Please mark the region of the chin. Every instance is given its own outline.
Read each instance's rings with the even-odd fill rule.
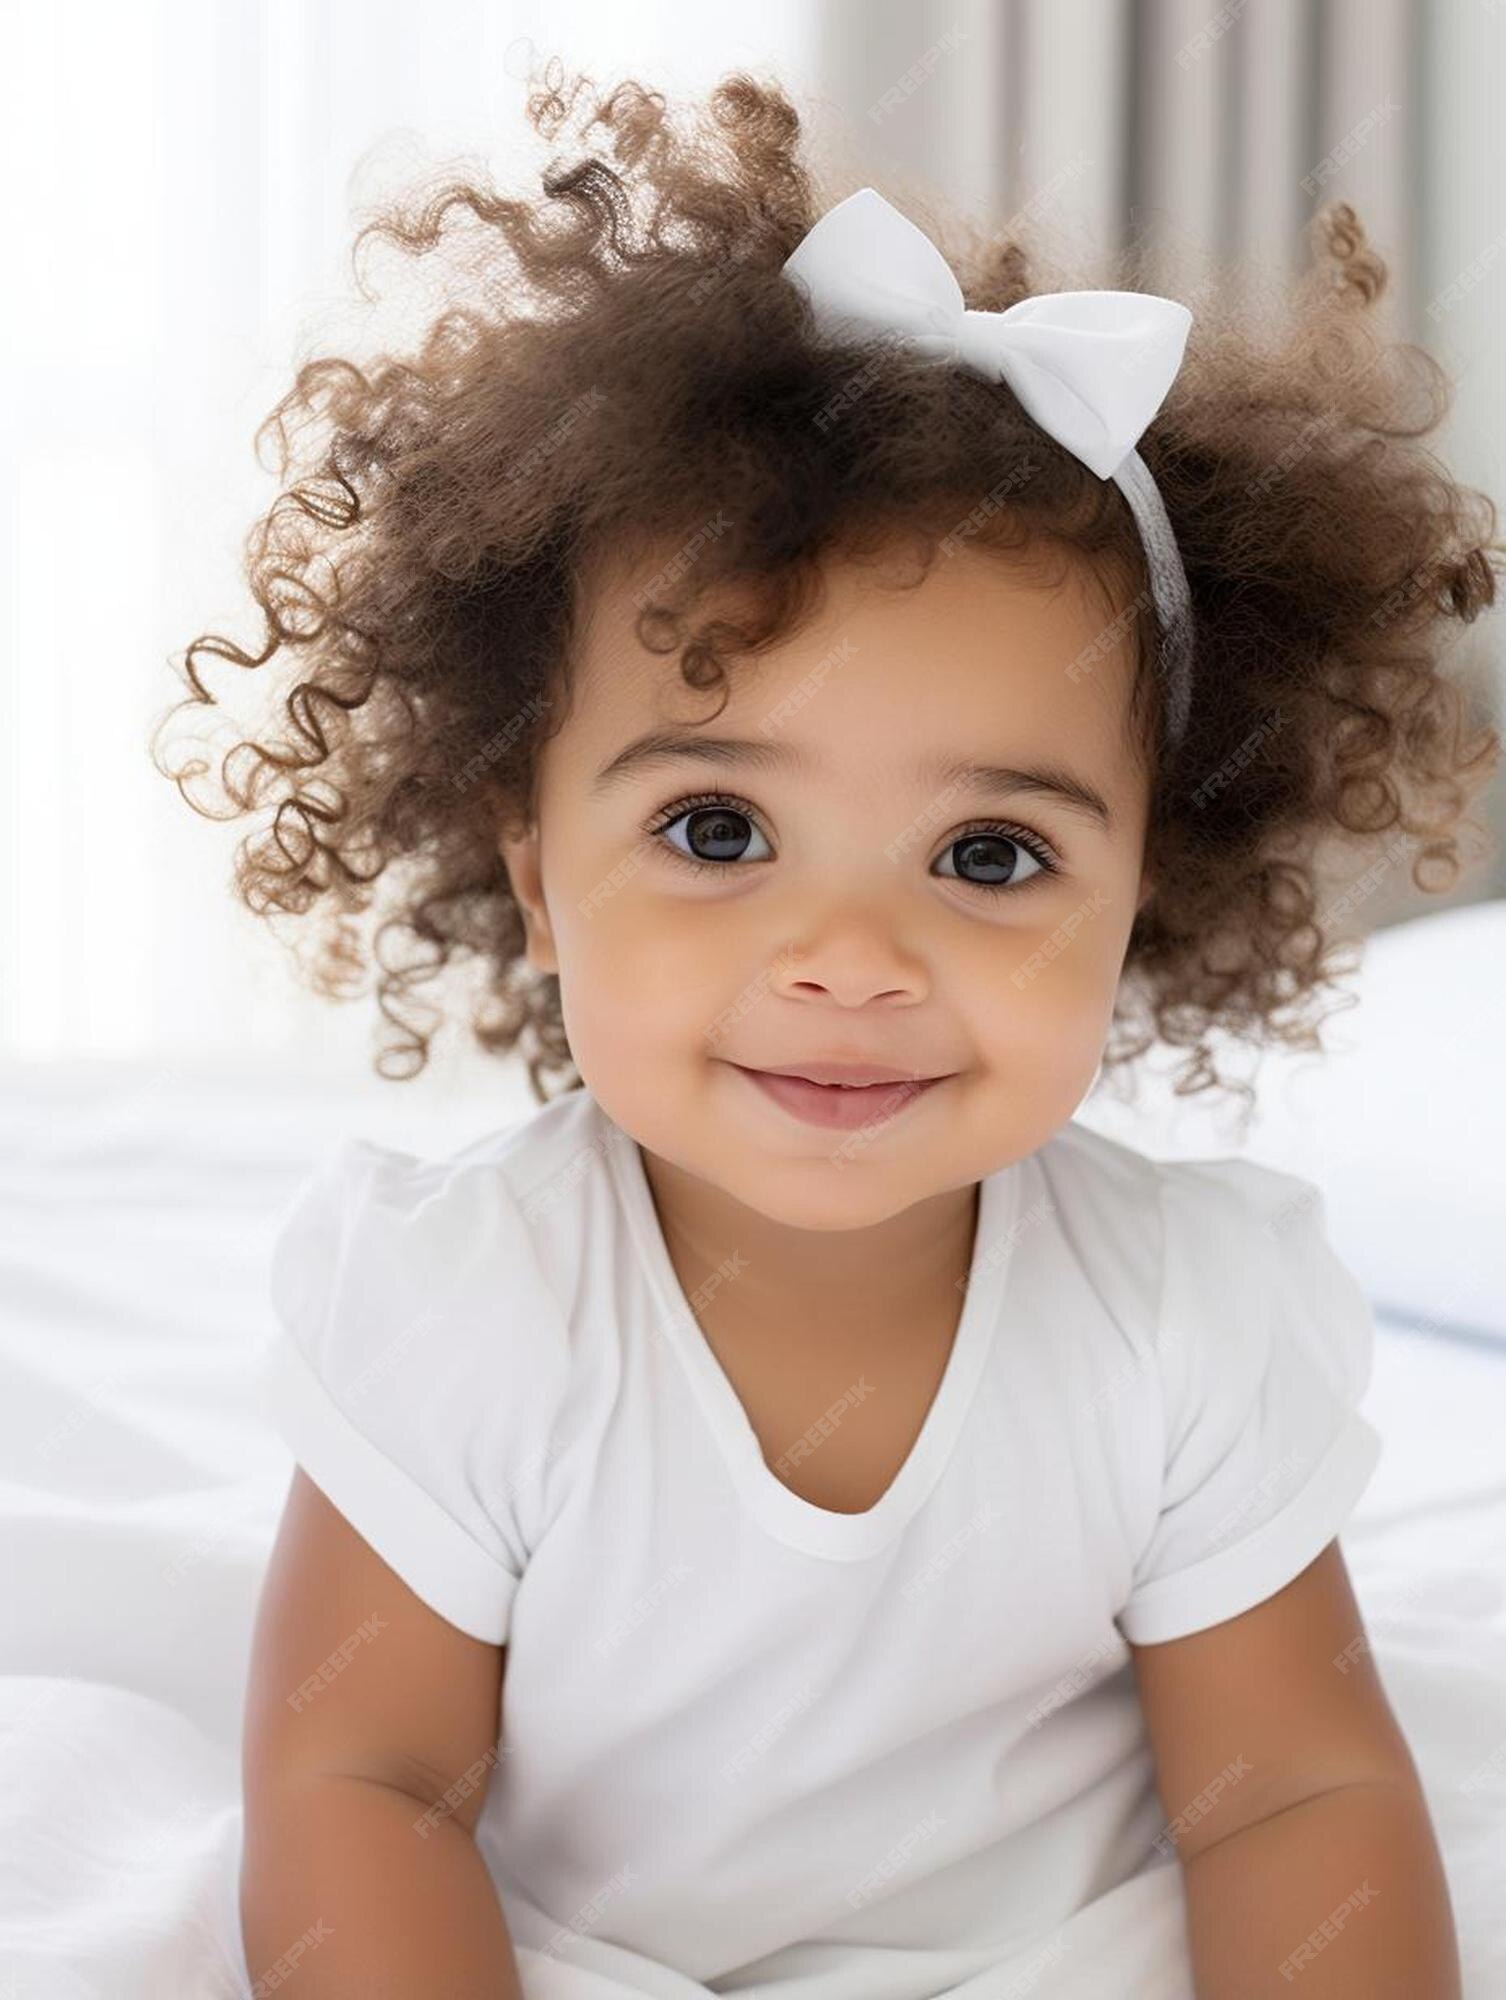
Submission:
[[[945,1179],[934,1181],[894,1163],[882,1164],[870,1149],[849,1161],[818,1151],[772,1157],[766,1162],[746,1162],[747,1171],[726,1175],[724,1155],[721,1172],[708,1176],[735,1198],[775,1223],[814,1232],[840,1232],[876,1226],[942,1190]]]

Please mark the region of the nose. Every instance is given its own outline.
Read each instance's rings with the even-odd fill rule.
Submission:
[[[918,1003],[928,995],[929,980],[921,963],[896,945],[887,927],[850,916],[823,926],[818,938],[786,944],[777,956],[770,984],[776,993],[797,1000],[825,999],[849,1009],[875,1003],[898,1005]]]

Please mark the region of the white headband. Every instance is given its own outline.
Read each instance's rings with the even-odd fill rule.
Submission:
[[[1134,515],[1144,548],[1161,631],[1169,743],[1174,748],[1185,732],[1191,695],[1192,622],[1189,586],[1169,518],[1151,473],[1134,447],[1163,401],[1181,364],[1192,316],[1185,304],[1153,294],[1118,290],[1067,291],[1026,297],[1001,313],[966,309],[958,282],[933,240],[870,186],[832,206],[808,231],[782,268],[809,296],[820,331],[837,337],[886,332],[928,359],[958,362],[989,380],[1004,380],[1032,419],[1097,475],[1118,485]]]

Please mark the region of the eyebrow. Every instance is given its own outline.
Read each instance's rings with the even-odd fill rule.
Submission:
[[[591,797],[602,796],[638,773],[687,758],[719,766],[743,765],[761,770],[819,777],[824,775],[821,765],[804,748],[781,740],[714,737],[660,728],[634,739],[600,769],[590,786]],[[912,768],[912,778],[933,789],[956,788],[978,795],[1023,794],[1049,798],[1110,834],[1115,825],[1110,807],[1099,791],[1072,772],[1056,764],[1042,764],[1027,768],[989,764],[956,757],[921,759]]]

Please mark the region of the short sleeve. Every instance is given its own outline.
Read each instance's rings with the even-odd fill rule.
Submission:
[[[271,1416],[298,1463],[382,1559],[434,1610],[472,1637],[502,1644],[509,1630],[513,1598],[526,1563],[563,1375],[565,1344],[558,1308],[544,1285],[524,1219],[498,1167],[429,1160],[348,1138],[302,1183],[282,1220],[270,1257],[270,1295],[280,1329],[266,1351],[264,1380]]]
[[[1270,1597],[1301,1573],[1339,1532],[1369,1481],[1382,1451],[1380,1435],[1358,1411],[1371,1376],[1375,1324],[1359,1284],[1328,1242],[1323,1195],[1312,1181],[1232,1158],[1158,1163],[1164,1261],[1156,1337],[1165,1415],[1163,1482],[1158,1520],[1135,1565],[1130,1593],[1114,1622],[1134,1644],[1165,1641],[1222,1622]]]

